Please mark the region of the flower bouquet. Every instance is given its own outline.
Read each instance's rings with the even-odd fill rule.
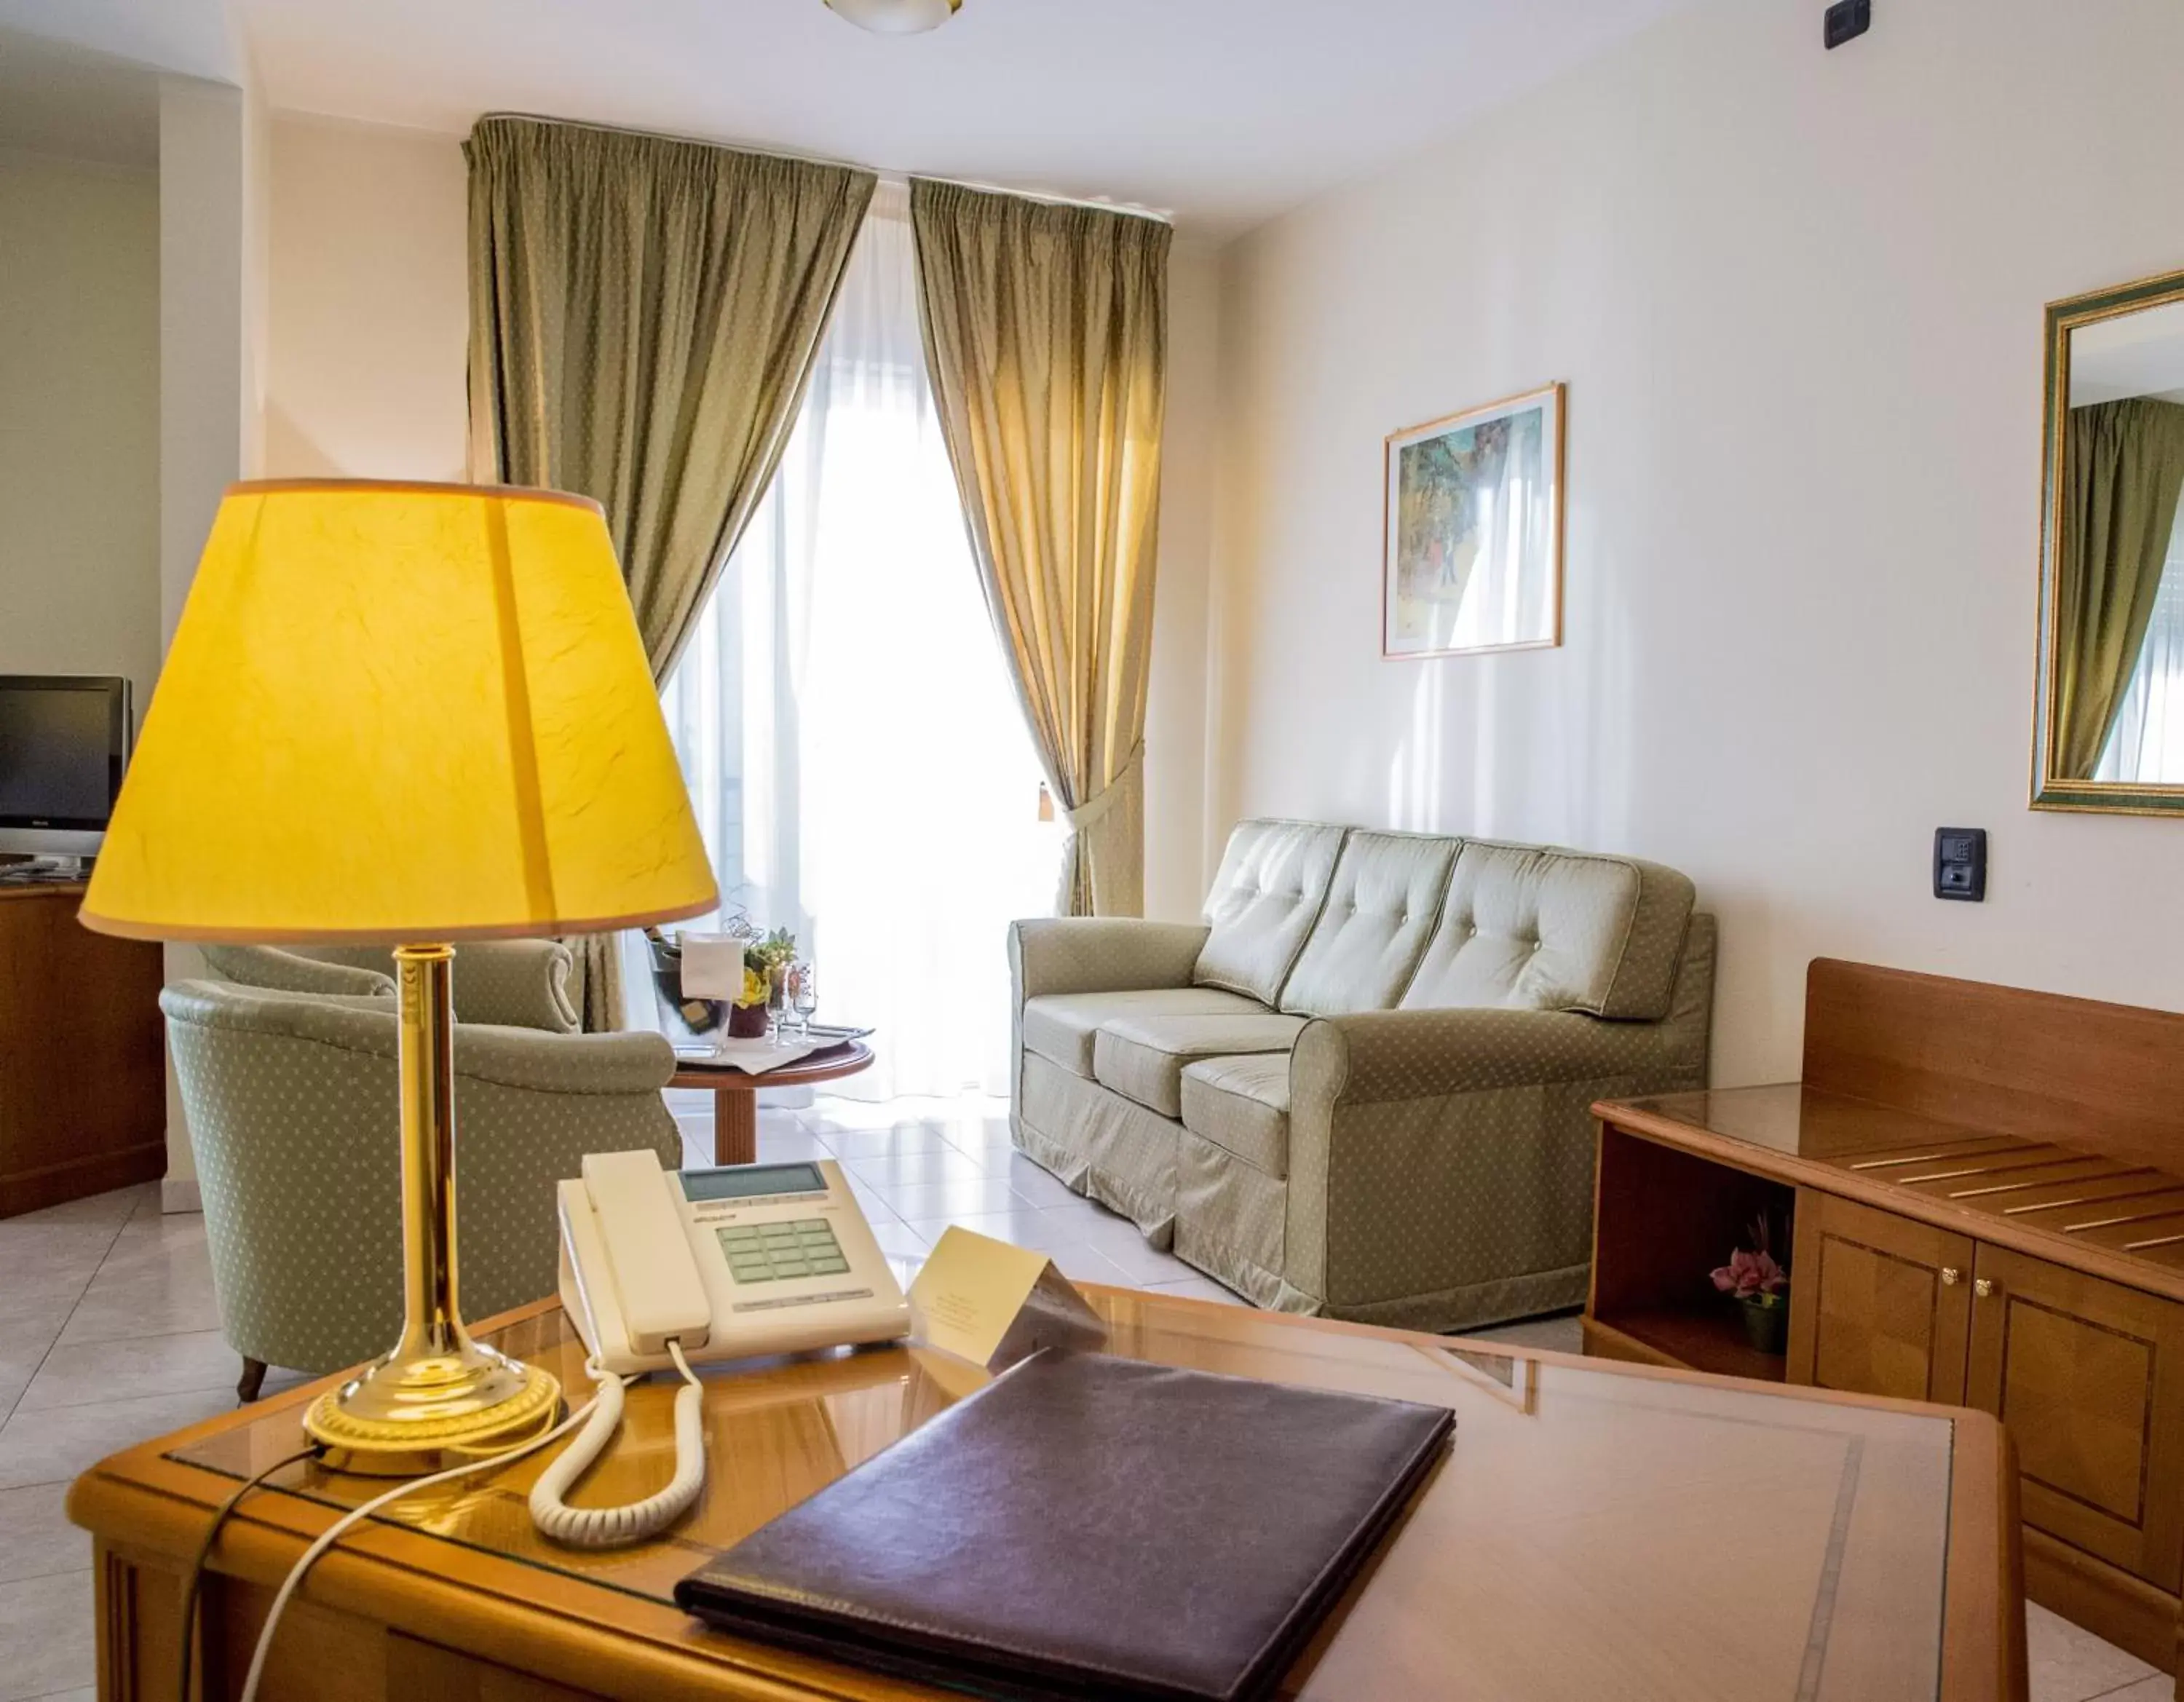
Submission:
[[[1715,1288],[1738,1302],[1744,1330],[1752,1346],[1763,1353],[1780,1354],[1786,1351],[1789,1310],[1789,1275],[1772,1254],[1770,1230],[1764,1213],[1752,1224],[1752,1248],[1734,1250],[1730,1263],[1710,1273]]]
[[[777,929],[763,935],[752,929],[744,944],[743,988],[728,1013],[727,1032],[733,1038],[764,1037],[783,1002],[786,969],[796,955],[796,937],[786,929]]]

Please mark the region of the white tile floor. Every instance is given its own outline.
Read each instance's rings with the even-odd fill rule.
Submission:
[[[122,1191],[0,1223],[0,1702],[92,1696],[92,1593],[89,1539],[67,1523],[62,1508],[68,1481],[110,1451],[230,1408],[240,1363],[220,1339],[201,1217],[160,1215],[155,1188]],[[1066,1273],[1079,1280],[1151,1288],[1234,1304],[1236,1298],[1171,1256],[1148,1248],[1134,1226],[1072,1193],[1009,1148],[1005,1107],[995,1102],[896,1102],[878,1106],[823,1099],[811,1110],[762,1112],[759,1155],[770,1160],[830,1155],[842,1160],[885,1251],[905,1262],[920,1260],[951,1221],[1051,1254]],[[2032,1702],[2175,1702],[2170,1678],[2042,1609],[2028,1609]],[[670,1094],[694,1163],[710,1162],[710,1094]],[[1538,1320],[1484,1333],[1518,1344],[1575,1350],[1574,1319]],[[276,1371],[268,1387],[295,1380]]]

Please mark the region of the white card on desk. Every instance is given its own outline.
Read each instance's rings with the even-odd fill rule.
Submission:
[[[1001,1370],[1043,1346],[1087,1348],[1104,1340],[1104,1325],[1045,1254],[1011,1245],[951,1225],[946,1229],[910,1289],[915,1340],[989,1369]]]

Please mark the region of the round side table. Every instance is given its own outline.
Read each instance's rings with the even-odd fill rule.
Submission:
[[[855,1040],[759,1075],[751,1075],[734,1067],[694,1059],[678,1059],[671,1087],[710,1089],[715,1095],[716,1115],[714,1163],[723,1165],[756,1162],[756,1093],[760,1088],[807,1086],[855,1075],[871,1065],[875,1056],[870,1046]]]

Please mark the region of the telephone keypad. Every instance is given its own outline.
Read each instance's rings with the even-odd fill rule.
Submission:
[[[716,1232],[734,1279],[739,1285],[845,1274],[850,1265],[827,1220],[814,1218],[723,1227]]]

